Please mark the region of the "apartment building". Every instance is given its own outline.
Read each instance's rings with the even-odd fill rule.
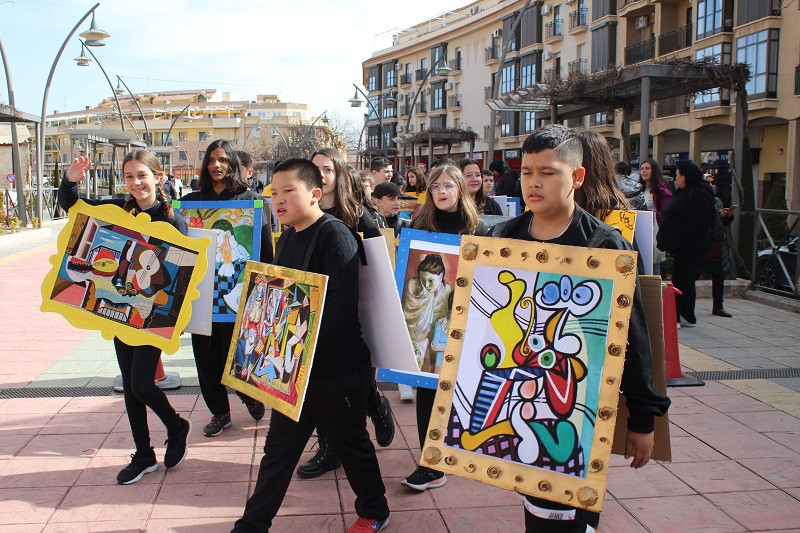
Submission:
[[[98,106],[76,111],[62,112],[56,111],[47,117],[45,152],[45,173],[54,176],[57,162],[61,170],[77,153],[91,150],[90,155],[106,180],[112,161],[121,159],[114,156],[114,145],[127,146],[120,139],[130,138],[136,146],[137,139],[160,157],[164,166],[186,183],[197,174],[209,143],[217,139],[232,140],[239,149],[251,149],[263,135],[274,135],[273,128],[286,138],[292,125],[313,123],[317,118],[308,104],[284,102],[276,95],[259,95],[252,101],[239,99],[229,93],[213,89],[204,89],[133,94],[122,94],[104,99]],[[121,127],[117,99],[121,109],[127,137],[120,134]]]
[[[749,135],[760,204],[775,185],[785,186],[790,209],[800,209],[800,31],[800,3],[775,0],[552,0],[531,2],[513,32],[512,23],[526,2],[482,0],[396,33],[392,47],[378,51],[363,63],[364,78],[373,106],[381,112],[380,119],[372,109],[367,119],[367,155],[387,148],[392,154],[401,154],[398,143],[404,135],[435,127],[469,128],[481,135],[474,154],[484,160],[506,158],[514,168],[519,165],[519,146],[526,135],[551,118],[550,108],[520,105],[518,109],[500,111],[496,124],[489,124],[494,84],[500,81],[500,95],[511,96],[519,89],[604,70],[611,64],[620,67],[664,61],[672,58],[713,59],[723,63],[747,62],[753,74],[748,85]],[[670,172],[682,159],[698,162],[723,180],[729,176],[736,106],[732,95],[722,89],[652,102],[647,151]],[[640,153],[639,141],[641,108],[632,109],[628,151],[622,144],[622,111],[615,109],[565,120],[568,126],[594,129],[608,139],[617,158]],[[444,56],[451,71],[445,77],[434,71],[424,84],[425,74]],[[497,139],[494,154],[487,154],[492,127]],[[406,157],[407,164],[428,159],[421,153]],[[456,156],[470,152],[463,144],[452,149]],[[502,68],[499,63],[505,44],[509,47]],[[436,148],[434,158],[444,154],[445,147]],[[417,97],[413,110],[408,106]]]

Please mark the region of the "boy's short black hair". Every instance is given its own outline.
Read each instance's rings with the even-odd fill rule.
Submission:
[[[236,152],[239,159],[241,165],[249,169],[253,169],[253,160],[250,154],[245,151],[240,150]]]
[[[274,169],[273,174],[280,172],[287,172],[296,171],[297,178],[304,182],[309,190],[315,188],[322,188],[322,176],[317,166],[307,159],[299,158],[291,158],[281,161]]]
[[[377,158],[373,159],[370,165],[370,171],[378,171],[386,167],[391,165],[390,160],[383,158]]]
[[[399,197],[403,194],[398,185],[390,181],[386,181],[380,183],[376,185],[372,194],[373,198],[379,199],[387,196],[392,198]]]
[[[681,173],[684,177],[687,188],[695,185],[701,181],[703,181],[703,172],[697,165],[690,161],[681,161],[677,167],[677,171]]]
[[[504,164],[502,160],[494,160],[490,163],[489,168],[490,170],[496,172],[500,173],[502,172],[504,168]]]
[[[583,149],[578,132],[562,125],[546,125],[528,136],[524,142],[522,148],[523,153],[528,154],[532,154],[541,152],[547,149],[553,150],[559,158],[574,169],[582,166],[583,158]]]

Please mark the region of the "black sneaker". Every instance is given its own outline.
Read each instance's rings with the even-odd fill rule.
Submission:
[[[249,397],[245,396],[241,398],[243,403],[245,404],[250,415],[255,421],[259,421],[264,417],[265,413],[265,407],[263,403]]]
[[[164,459],[164,466],[168,469],[172,468],[183,462],[187,454],[187,441],[192,429],[192,424],[190,420],[180,419],[183,425],[181,430],[174,434],[168,433],[168,437],[165,443],[166,449]]]
[[[401,484],[405,486],[416,490],[423,491],[428,489],[442,487],[446,482],[446,477],[444,473],[423,466],[419,466],[414,473],[401,481]]]
[[[318,442],[319,446],[315,456],[307,462],[301,465],[297,469],[297,473],[299,477],[306,479],[316,478],[329,471],[334,470],[340,467],[341,463],[336,453],[333,451],[328,442],[324,437],[319,437]]]
[[[131,460],[130,464],[120,471],[117,477],[117,483],[126,485],[134,483],[140,480],[144,474],[152,472],[157,470],[158,466],[153,448],[151,447],[149,451],[143,452],[138,451],[131,455]]]
[[[231,421],[230,413],[226,413],[222,415],[214,415],[209,423],[203,429],[204,435],[208,437],[218,436],[224,429],[230,427]]]
[[[375,434],[377,443],[382,447],[386,447],[390,445],[393,440],[395,432],[395,427],[391,407],[389,401],[385,396],[381,395],[379,401],[378,412],[369,414],[375,428]]]

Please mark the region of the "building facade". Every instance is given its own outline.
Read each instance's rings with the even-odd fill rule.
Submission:
[[[101,142],[113,131],[124,130],[140,140],[162,160],[162,165],[186,183],[198,173],[207,147],[213,140],[224,139],[232,141],[237,148],[256,154],[266,145],[281,144],[281,138],[291,138],[290,131],[300,125],[314,125],[318,118],[307,104],[283,102],[277,95],[259,95],[252,101],[237,99],[229,93],[213,89],[174,91],[117,95],[125,128],[120,125],[120,115],[115,98],[106,98],[97,106],[77,111],[63,112],[56,111],[46,119],[45,174],[51,176],[61,174],[74,156],[90,151],[89,155],[104,176],[100,181],[105,181],[113,162],[121,160],[111,143]],[[97,129],[96,142],[84,142],[86,130]],[[80,137],[73,134],[77,131],[83,132]],[[324,122],[317,122],[319,128]]]
[[[478,160],[507,158],[513,169],[519,165],[519,148],[526,135],[549,120],[550,112],[524,109],[499,112],[495,125],[489,123],[494,85],[500,83],[499,95],[509,95],[519,89],[604,70],[610,65],[627,66],[678,58],[711,59],[724,63],[748,62],[752,76],[748,85],[749,137],[758,184],[757,199],[759,206],[775,186],[784,189],[789,209],[800,209],[800,31],[800,3],[775,0],[548,0],[531,2],[515,29],[512,24],[526,2],[481,0],[399,32],[389,49],[380,50],[363,63],[365,84],[372,103],[381,113],[381,120],[371,111],[367,121],[367,148],[382,148],[385,144],[396,152],[403,135],[434,127],[471,128],[481,137],[474,150]],[[702,163],[707,171],[727,177],[734,143],[735,101],[727,90],[715,90],[653,102],[647,151],[670,172],[682,159]],[[633,109],[628,147],[622,146],[622,110],[591,114],[566,121],[568,126],[592,129],[606,137],[617,157],[639,153],[640,109]],[[451,70],[446,77],[433,72],[423,87],[422,79],[442,56]],[[497,140],[494,153],[488,154],[491,128]],[[452,152],[457,156],[470,152],[464,144]],[[500,61],[505,44],[509,48],[502,67]],[[408,105],[422,91],[413,110]],[[444,154],[444,148],[435,149],[434,158]]]

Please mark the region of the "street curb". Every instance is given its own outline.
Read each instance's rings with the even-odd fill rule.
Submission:
[[[796,313],[800,313],[800,300],[775,294],[768,293],[760,291],[747,290],[744,295],[744,299],[750,300],[759,303],[784,310]]]
[[[47,238],[53,235],[53,229],[50,227],[41,227],[43,228],[21,230],[10,234],[0,235],[0,250],[9,247],[28,242]]]

